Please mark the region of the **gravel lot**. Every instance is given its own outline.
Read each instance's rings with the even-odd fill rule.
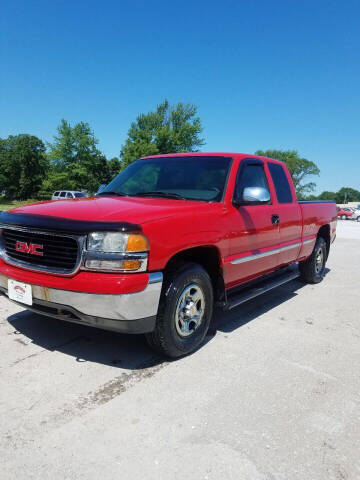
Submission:
[[[294,281],[229,313],[216,315],[205,345],[192,356],[173,362],[164,362],[150,351],[141,336],[126,336],[65,323],[31,314],[0,297],[0,479],[136,479],[237,480],[280,479],[329,480],[360,479],[360,228],[360,223],[339,220],[337,239],[330,254],[326,277],[321,284],[313,286]]]

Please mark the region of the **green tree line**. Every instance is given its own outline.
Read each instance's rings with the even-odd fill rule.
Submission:
[[[205,144],[201,135],[203,128],[195,105],[182,103],[172,105],[165,99],[154,111],[140,114],[130,126],[126,139],[120,150],[119,157],[107,159],[98,146],[99,142],[88,123],[80,122],[72,125],[65,120],[61,121],[51,142],[45,143],[35,136],[28,134],[11,135],[5,139],[0,139],[0,192],[8,199],[25,200],[29,198],[49,199],[55,190],[84,190],[93,195],[101,184],[106,184],[122,170],[138,158],[149,155],[198,151]],[[311,195],[315,188],[315,183],[307,180],[309,176],[318,176],[321,171],[313,161],[301,157],[296,150],[259,150],[254,153],[284,161],[289,169],[299,198],[333,199],[338,202],[346,201],[360,201],[360,192],[350,188],[343,188],[338,192],[323,192],[318,198]]]
[[[314,195],[310,195],[306,198],[309,200],[332,200],[339,204],[351,202],[360,202],[360,191],[353,188],[347,187],[343,187],[336,192],[328,191],[324,191],[320,194],[318,196]]]

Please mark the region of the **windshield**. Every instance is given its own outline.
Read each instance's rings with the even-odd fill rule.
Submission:
[[[144,196],[165,197],[183,199],[207,201],[222,201],[227,176],[231,159],[226,157],[207,156],[187,156],[185,157],[163,157],[138,160],[133,163],[124,170],[111,182],[106,187],[99,195],[113,194],[135,196]]]

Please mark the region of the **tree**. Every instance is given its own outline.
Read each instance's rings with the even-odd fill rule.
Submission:
[[[360,201],[360,191],[357,190],[349,187],[342,187],[336,194],[336,202],[339,203],[343,203]]]
[[[337,195],[337,193],[335,192],[328,191],[324,191],[315,199],[322,200],[331,200],[336,201]]]
[[[112,179],[116,177],[121,170],[121,163],[118,157],[114,157],[108,161],[107,164],[107,176],[108,174],[107,181],[104,183],[109,183]]]
[[[91,192],[95,192],[100,184],[105,183],[109,177],[107,161],[105,157],[97,148],[98,142],[88,123],[82,122],[77,123],[72,127],[66,120],[62,120],[57,130],[59,135],[54,136],[54,142],[49,144],[49,151],[48,156],[51,163],[51,168],[48,176],[44,184],[44,191],[49,191],[60,188],[85,189]],[[62,186],[58,185],[61,180],[63,182]]]
[[[320,171],[315,163],[307,159],[300,157],[297,151],[293,150],[265,150],[267,151],[258,150],[254,154],[273,158],[282,161],[285,163],[291,175],[298,197],[302,198],[307,194],[311,193],[315,189],[316,185],[315,182],[303,183],[306,177],[310,175],[319,175]]]
[[[337,192],[327,191],[323,191],[319,196],[312,195],[308,196],[304,199],[309,200],[330,200],[334,201],[339,204],[350,202],[360,202],[360,191],[349,187],[343,187]]]
[[[43,142],[35,136],[24,134],[14,136],[10,136],[6,139],[0,140],[0,190],[5,192],[6,196],[10,198],[25,199],[37,196],[44,177],[48,169],[49,165],[45,153],[45,147]]]
[[[197,109],[196,105],[179,103],[171,106],[166,99],[161,104],[157,106],[156,111],[142,114],[137,117],[136,121],[132,123],[128,132],[128,136],[121,150],[121,166],[124,168],[135,160],[141,157],[150,155],[183,152],[192,152],[197,151],[204,144],[203,139],[199,137],[202,131],[201,122],[199,117],[197,117]]]

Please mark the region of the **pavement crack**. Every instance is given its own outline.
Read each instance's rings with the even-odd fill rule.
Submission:
[[[316,370],[310,366],[304,364],[300,364],[296,362],[290,361],[284,358],[281,360],[297,368],[308,372],[317,376],[322,376],[331,380],[337,381],[339,380],[335,377],[325,372]]]
[[[21,358],[13,362],[10,366],[11,367],[15,366],[24,361],[39,355],[45,352],[52,352],[77,341],[84,339],[86,337],[78,336],[77,336],[62,343],[51,346],[52,347],[45,348]],[[30,345],[25,343],[24,343],[26,345]],[[22,340],[21,343],[23,343]]]
[[[39,428],[38,433],[43,435],[70,422],[75,418],[80,417],[97,408],[109,402],[130,389],[139,383],[152,377],[171,362],[161,362],[157,356],[149,359],[136,367],[138,369],[127,372],[124,372],[105,383],[94,390],[76,399],[70,403],[64,404],[56,411],[41,419],[38,425]],[[30,439],[21,438],[16,440],[13,445],[13,448],[21,448],[30,442]],[[43,397],[32,404],[27,411],[33,410],[36,405],[41,402]]]
[[[22,362],[26,360],[34,357],[39,355],[44,352],[48,351],[47,349],[43,349],[39,351],[28,355],[17,360],[10,365],[10,367],[16,366],[17,365]]]
[[[141,381],[152,377],[166,365],[165,362],[152,367],[147,367],[137,370],[135,370],[130,373],[125,372],[104,384],[96,390],[87,394],[79,399],[76,406],[80,410],[89,408],[93,408],[99,405],[105,404],[134,386]]]

